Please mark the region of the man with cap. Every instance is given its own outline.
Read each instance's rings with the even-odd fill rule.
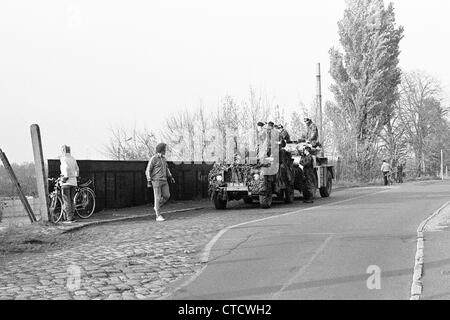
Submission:
[[[63,215],[66,219],[65,223],[72,223],[74,220],[74,211],[73,200],[75,192],[77,185],[77,179],[79,175],[79,168],[77,162],[71,154],[70,146],[63,145],[61,149],[62,153],[60,160],[60,170],[62,179],[61,190],[62,188],[63,211]]]
[[[300,164],[303,168],[303,176],[304,180],[302,194],[303,192],[304,203],[314,203],[315,185],[315,179],[313,163],[313,159],[311,155],[311,146],[305,146],[303,156],[301,157]]]
[[[315,147],[318,141],[318,129],[316,125],[314,124],[310,118],[304,118],[304,121],[306,125],[307,129],[306,135],[304,135],[304,138],[311,143],[313,147]]]
[[[161,214],[160,209],[167,201],[170,197],[169,185],[168,184],[168,178],[172,183],[176,183],[168,167],[167,162],[165,157],[166,151],[166,143],[159,143],[156,147],[156,153],[149,161],[145,172],[147,177],[148,185],[153,187],[154,195],[154,208],[156,215],[156,221],[163,221],[165,220]]]
[[[288,133],[286,129],[284,129],[283,125],[280,124],[275,126],[275,128],[277,128],[279,132],[280,146],[282,148],[286,146],[286,144],[291,142],[289,133]]]

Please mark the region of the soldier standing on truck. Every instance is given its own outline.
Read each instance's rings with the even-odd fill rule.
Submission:
[[[308,145],[304,149],[304,154],[300,160],[300,164],[303,168],[303,176],[304,180],[302,194],[303,192],[304,203],[314,203],[315,179],[313,163],[313,159],[311,155],[311,149]]]
[[[305,139],[311,143],[314,148],[317,144],[318,140],[318,131],[317,127],[312,121],[310,118],[304,118],[304,121],[306,125],[307,129],[307,131],[305,135],[303,135],[304,139]]]
[[[278,130],[279,131],[280,143],[280,147],[282,148],[286,146],[286,144],[291,142],[289,133],[288,133],[286,129],[284,129],[283,125],[279,124],[280,125],[275,126]]]

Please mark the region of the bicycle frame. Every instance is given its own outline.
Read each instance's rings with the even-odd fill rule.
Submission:
[[[80,185],[75,186],[75,190],[74,195],[72,199],[73,208],[75,214],[82,218],[87,218],[92,214],[95,209],[95,193],[91,186],[94,186],[94,178],[93,178],[87,182]],[[51,203],[52,208],[54,201],[60,201],[62,207],[63,206],[62,187],[62,178],[60,177],[56,179],[47,179],[55,182],[55,188],[49,195]],[[80,214],[79,211],[85,209],[89,204],[89,198],[83,198],[81,203],[76,204],[76,199],[79,194],[84,194],[83,190],[84,191],[89,192],[93,195],[94,199],[94,205],[92,210],[90,214],[85,217]],[[63,210],[63,219],[68,219]]]

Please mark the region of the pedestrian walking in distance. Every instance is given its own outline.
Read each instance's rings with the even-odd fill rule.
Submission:
[[[154,208],[156,215],[156,221],[165,221],[164,217],[161,215],[160,210],[163,205],[167,202],[170,197],[170,194],[168,181],[169,179],[172,183],[176,183],[168,167],[167,162],[165,157],[166,151],[166,143],[159,143],[156,147],[156,153],[149,161],[145,172],[147,177],[148,185],[153,187],[154,197]]]
[[[61,149],[62,153],[60,160],[60,171],[62,179],[62,189],[63,211],[63,215],[66,219],[65,223],[72,223],[74,220],[74,211],[73,200],[75,192],[77,185],[77,179],[79,176],[79,168],[77,162],[71,154],[70,146],[63,145]]]
[[[384,181],[384,185],[387,186],[389,184],[389,180],[388,180],[391,169],[390,165],[389,164],[386,160],[383,160],[381,168],[381,170],[383,174]]]

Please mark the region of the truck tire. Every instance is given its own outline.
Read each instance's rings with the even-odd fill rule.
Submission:
[[[261,208],[266,209],[270,208],[272,203],[272,194],[271,193],[269,194],[260,195],[259,197],[259,200]]]
[[[224,200],[217,197],[217,193],[215,193],[213,197],[213,202],[216,210],[222,210],[226,209],[227,204],[227,200]]]
[[[294,188],[291,186],[287,186],[285,190],[284,191],[284,199],[285,203],[293,203],[294,201]]]
[[[323,198],[329,197],[332,191],[332,175],[329,170],[328,172],[327,170],[327,186],[325,187],[320,188],[320,193],[321,197],[325,197]]]

